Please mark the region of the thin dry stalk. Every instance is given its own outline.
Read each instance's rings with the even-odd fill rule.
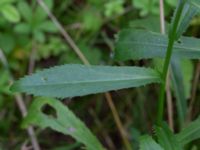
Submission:
[[[107,143],[107,144],[109,148],[109,149],[114,150],[116,150],[116,148],[112,140],[104,127],[104,130],[103,127],[102,123],[101,122],[95,112],[94,109],[90,109],[89,111],[90,113],[93,117],[94,118],[96,119],[94,120],[96,125],[97,125],[99,129],[103,129],[103,130],[101,131],[106,143]]]
[[[35,132],[32,126],[29,126],[27,130],[29,136],[32,144],[33,149],[36,150],[40,150],[40,145],[39,147],[38,141],[35,135]],[[27,115],[27,111],[26,106],[21,95],[20,94],[16,94],[15,96],[16,102],[20,111],[21,111],[22,116],[25,117]],[[2,49],[0,49],[0,59],[7,70],[9,71],[8,62],[4,54]],[[10,81],[13,82],[13,78],[11,75]]]
[[[38,3],[44,10],[48,15],[49,17],[56,26],[62,35],[65,39],[67,43],[68,43],[78,56],[85,65],[90,65],[89,61],[87,59],[76,44],[75,43],[68,33],[66,31],[64,28],[54,15],[49,9],[46,4],[45,4],[43,0],[37,0]],[[125,130],[122,125],[122,123],[120,119],[119,115],[113,102],[111,95],[108,93],[106,93],[105,96],[111,110],[113,115],[114,119],[119,131],[122,138],[125,146],[127,150],[131,150],[131,145],[128,140],[126,135],[127,135]]]
[[[196,93],[199,81],[198,83],[200,75],[200,61],[199,61],[196,68],[194,80],[192,86],[193,84],[192,89],[191,100],[190,101],[188,113],[187,121],[191,121],[192,119],[193,107],[195,103],[196,95]]]
[[[30,56],[29,61],[28,73],[29,75],[33,73],[35,66],[35,58],[37,49],[36,48],[36,44],[33,40],[32,44],[32,48]]]
[[[173,107],[172,96],[170,88],[170,71],[168,70],[166,85],[166,89],[167,103],[167,104],[168,120],[170,128],[173,130],[174,130],[174,125],[173,116],[174,112],[173,111]],[[160,0],[160,21],[161,33],[164,34],[165,34],[165,26],[164,11],[164,5],[163,0]]]

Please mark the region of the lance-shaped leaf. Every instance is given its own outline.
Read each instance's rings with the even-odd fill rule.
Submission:
[[[192,141],[200,138],[200,118],[198,118],[198,119],[192,122],[178,134],[177,135],[177,139],[184,145],[185,145],[191,142]]]
[[[185,88],[183,79],[183,75],[184,75],[182,71],[180,62],[181,62],[179,58],[175,58],[177,59],[172,59],[171,64],[171,69],[172,69],[171,73],[172,79],[173,89],[175,93],[176,98],[176,102],[178,113],[178,118],[180,127],[182,128],[184,125],[185,120],[187,111],[187,100],[185,94]]]
[[[140,140],[140,150],[164,150],[161,146],[152,139],[153,138],[147,135],[145,135],[141,137]]]
[[[157,72],[151,69],[136,67],[122,67],[100,66],[95,66],[73,65],[65,65],[59,66],[41,71],[30,76],[25,77],[21,79],[14,84],[12,88],[13,91],[17,91],[29,93],[38,96],[42,96],[57,97],[62,98],[67,97],[80,96],[89,94],[105,92],[107,91],[120,89],[141,86],[143,85],[161,81],[160,76]]]
[[[118,60],[141,59],[148,58],[157,58],[159,57],[164,58],[166,53],[167,45],[168,41],[168,37],[164,35],[157,33],[141,30],[130,29],[126,29],[126,30],[121,31],[118,36],[115,53],[115,58]],[[174,47],[173,56],[177,56],[181,58],[185,58],[196,59],[200,58],[200,40],[195,38],[187,37],[181,37],[179,41],[175,43]]]
[[[39,98],[35,100],[34,101],[29,110],[28,114],[24,120],[22,124],[23,127],[27,127],[31,124],[40,126],[42,128],[46,128],[48,127],[54,130],[62,133],[71,136],[81,143],[82,143],[86,146],[88,150],[104,150],[103,146],[100,143],[97,139],[85,125],[82,121],[75,116],[68,108],[68,107],[64,105],[60,102],[54,99],[44,98]],[[56,111],[56,116],[54,117],[43,112],[43,108],[46,106],[48,106]]]

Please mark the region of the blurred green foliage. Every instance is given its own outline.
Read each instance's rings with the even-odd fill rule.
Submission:
[[[134,27],[143,28],[159,32],[159,0],[70,0],[64,1],[48,0],[44,0],[52,12],[58,19],[89,61],[93,64],[115,64],[120,65],[122,64],[112,60],[114,40],[115,34],[124,27],[136,28]],[[82,63],[60,34],[57,29],[43,9],[33,0],[28,1],[24,0],[0,0],[0,49],[2,49],[7,59],[11,73],[14,78],[18,78],[24,75],[28,72],[30,58],[32,58],[32,49],[36,48],[35,57],[35,70],[56,65],[70,63]],[[142,133],[147,132],[151,132],[151,126],[154,121],[155,104],[148,100],[153,99],[157,96],[156,89],[152,92],[152,88],[140,88],[136,90],[122,90],[118,92],[113,92],[113,98],[117,100],[116,104],[121,117],[124,118],[124,123],[131,136],[131,140],[135,148],[138,148],[139,138]],[[6,71],[0,62],[0,121],[0,138],[0,149],[9,150],[18,150],[27,139],[26,131],[21,129],[20,124],[22,119],[20,113],[12,95],[8,88],[10,84],[10,74]],[[83,119],[90,128],[102,141],[107,146],[104,133],[102,133],[102,128],[112,139],[118,149],[122,149],[122,142],[121,142],[111,114],[109,108],[104,104],[105,102],[102,95],[75,98],[84,100],[81,101],[70,102],[69,107],[73,109],[78,116]],[[76,149],[80,149],[80,145],[69,138],[63,137],[59,134],[48,131],[42,133],[38,130],[38,139],[41,145],[46,149]],[[194,62],[190,61],[184,61],[182,65],[187,97],[189,100],[191,91],[191,81],[193,77],[191,72],[194,72]],[[177,1],[173,0],[165,0],[165,6],[166,18],[170,18],[173,9],[176,5]],[[198,36],[200,18],[195,18],[190,29],[185,33],[188,34]],[[147,61],[129,61],[125,64],[130,65],[136,64],[141,65],[145,64],[152,65]],[[92,107],[95,111],[96,117],[90,113]],[[199,111],[199,105],[197,105],[194,111]],[[97,125],[100,119],[101,128]],[[160,60],[155,64],[160,65]],[[148,99],[143,96],[147,95]],[[29,105],[28,101],[25,102]]]

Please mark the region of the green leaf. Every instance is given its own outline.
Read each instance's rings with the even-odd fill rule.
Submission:
[[[189,2],[194,6],[198,8],[199,10],[200,8],[200,0],[190,0]]]
[[[150,17],[135,19],[129,23],[129,27],[131,28],[140,29],[144,29],[149,31],[158,32],[159,34],[160,30],[160,27],[159,16],[150,16]],[[168,30],[168,24],[166,23],[165,22],[166,30]]]
[[[185,93],[185,89],[183,77],[183,73],[182,71],[180,62],[181,62],[179,58],[175,58],[177,59],[172,59],[171,64],[172,72],[171,70],[172,81],[173,89],[175,93],[176,99],[176,103],[178,112],[178,116],[179,124],[181,128],[184,126],[185,119],[187,111],[187,101]]]
[[[12,90],[15,91],[24,92],[36,95],[44,96],[65,98],[66,97],[80,96],[84,95],[104,92],[112,90],[116,90],[120,89],[140,86],[151,83],[156,82],[161,82],[160,76],[158,73],[151,69],[142,68],[138,67],[122,67],[100,66],[95,66],[73,65],[64,65],[44,70],[27,77],[23,78],[18,81],[13,85]]]
[[[12,36],[14,35],[9,33],[5,34],[1,33],[0,36],[0,46],[2,50],[3,48],[4,53],[7,55],[11,53],[14,48],[16,43],[15,44],[16,41],[14,36]]]
[[[192,122],[178,134],[177,135],[177,139],[184,145],[185,145],[191,142],[192,141],[200,138],[200,118],[198,118],[198,119]]]
[[[42,7],[37,7],[33,15],[33,18],[34,22],[38,23],[39,21],[40,23],[43,22],[46,18],[47,20],[48,15],[44,10]],[[44,2],[47,6],[49,9],[50,11],[53,7],[53,0],[44,0]]]
[[[141,137],[140,140],[140,150],[165,150],[163,148],[152,139],[153,138],[147,135],[145,135]]]
[[[194,70],[194,66],[192,61],[187,59],[181,61],[181,66],[183,74],[183,82],[185,89],[186,100],[187,99],[189,99],[191,95],[192,83]]]
[[[29,24],[25,23],[21,23],[17,24],[14,28],[15,32],[23,34],[27,34],[31,33],[31,26],[30,28]]]
[[[53,21],[45,21],[41,23],[37,29],[39,29],[43,31],[48,32],[54,33],[58,31],[57,27],[51,22]]]
[[[178,0],[166,0],[166,4],[167,3],[172,6],[174,7],[178,6],[177,5]]]
[[[43,32],[39,30],[36,30],[33,32],[33,36],[35,40],[42,43],[45,42],[45,36]]]
[[[24,120],[22,126],[27,128],[29,124],[37,125],[43,128],[47,128],[48,127],[54,130],[73,137],[73,138],[82,143],[86,146],[88,150],[102,150],[104,149],[100,143],[96,138],[80,119],[77,118],[74,114],[74,113],[69,110],[67,106],[64,105],[60,102],[58,100],[45,98],[39,98],[33,102],[30,108],[27,116]],[[44,113],[42,110],[45,106],[49,106],[56,112],[56,116],[52,116]]]
[[[10,4],[16,0],[1,0],[0,3],[0,8],[4,5]]]
[[[104,12],[106,17],[113,17],[111,16],[122,14],[124,12],[123,3],[124,5],[124,0],[111,0],[113,1],[108,1],[105,5],[105,12]]]
[[[159,14],[159,9],[158,5],[159,7],[159,2],[156,0],[132,0],[133,5],[135,8],[140,9],[140,14],[141,16],[145,16],[149,14],[159,15],[157,14]]]
[[[163,123],[162,126],[162,127],[157,126],[156,125],[155,130],[158,140],[159,144],[166,150],[182,150],[182,148],[179,142],[176,138],[176,137],[168,127],[167,125]]]
[[[127,29],[125,30],[124,30],[119,33],[116,45],[115,56],[116,59],[119,60],[140,59],[149,58],[165,57],[167,46],[168,39],[167,36],[157,33],[141,30]],[[200,40],[195,38],[187,37],[181,37],[179,42],[176,42],[174,46],[173,56],[177,56],[181,58],[186,58],[195,59],[200,58]]]
[[[191,21],[194,16],[197,15],[198,12],[198,8],[193,6],[194,5],[192,5],[188,3],[187,2],[184,6],[183,11],[181,15],[181,18],[178,26],[176,35],[177,39],[183,34],[190,24]]]
[[[4,17],[9,21],[14,23],[19,22],[20,18],[20,16],[17,10],[14,6],[7,4],[9,5],[4,5],[1,9],[1,11]]]
[[[32,12],[32,8],[29,6],[27,2],[23,1],[21,2],[19,2],[18,5],[18,9],[23,18],[29,23],[31,23],[32,16],[33,16]]]

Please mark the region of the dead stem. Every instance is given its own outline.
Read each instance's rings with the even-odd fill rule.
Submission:
[[[200,75],[200,61],[199,61],[196,68],[194,80],[192,86],[193,84],[192,89],[191,100],[190,100],[188,112],[187,121],[191,121],[192,120],[192,116],[193,108],[195,101],[196,97],[196,93],[199,81],[198,83]]]

